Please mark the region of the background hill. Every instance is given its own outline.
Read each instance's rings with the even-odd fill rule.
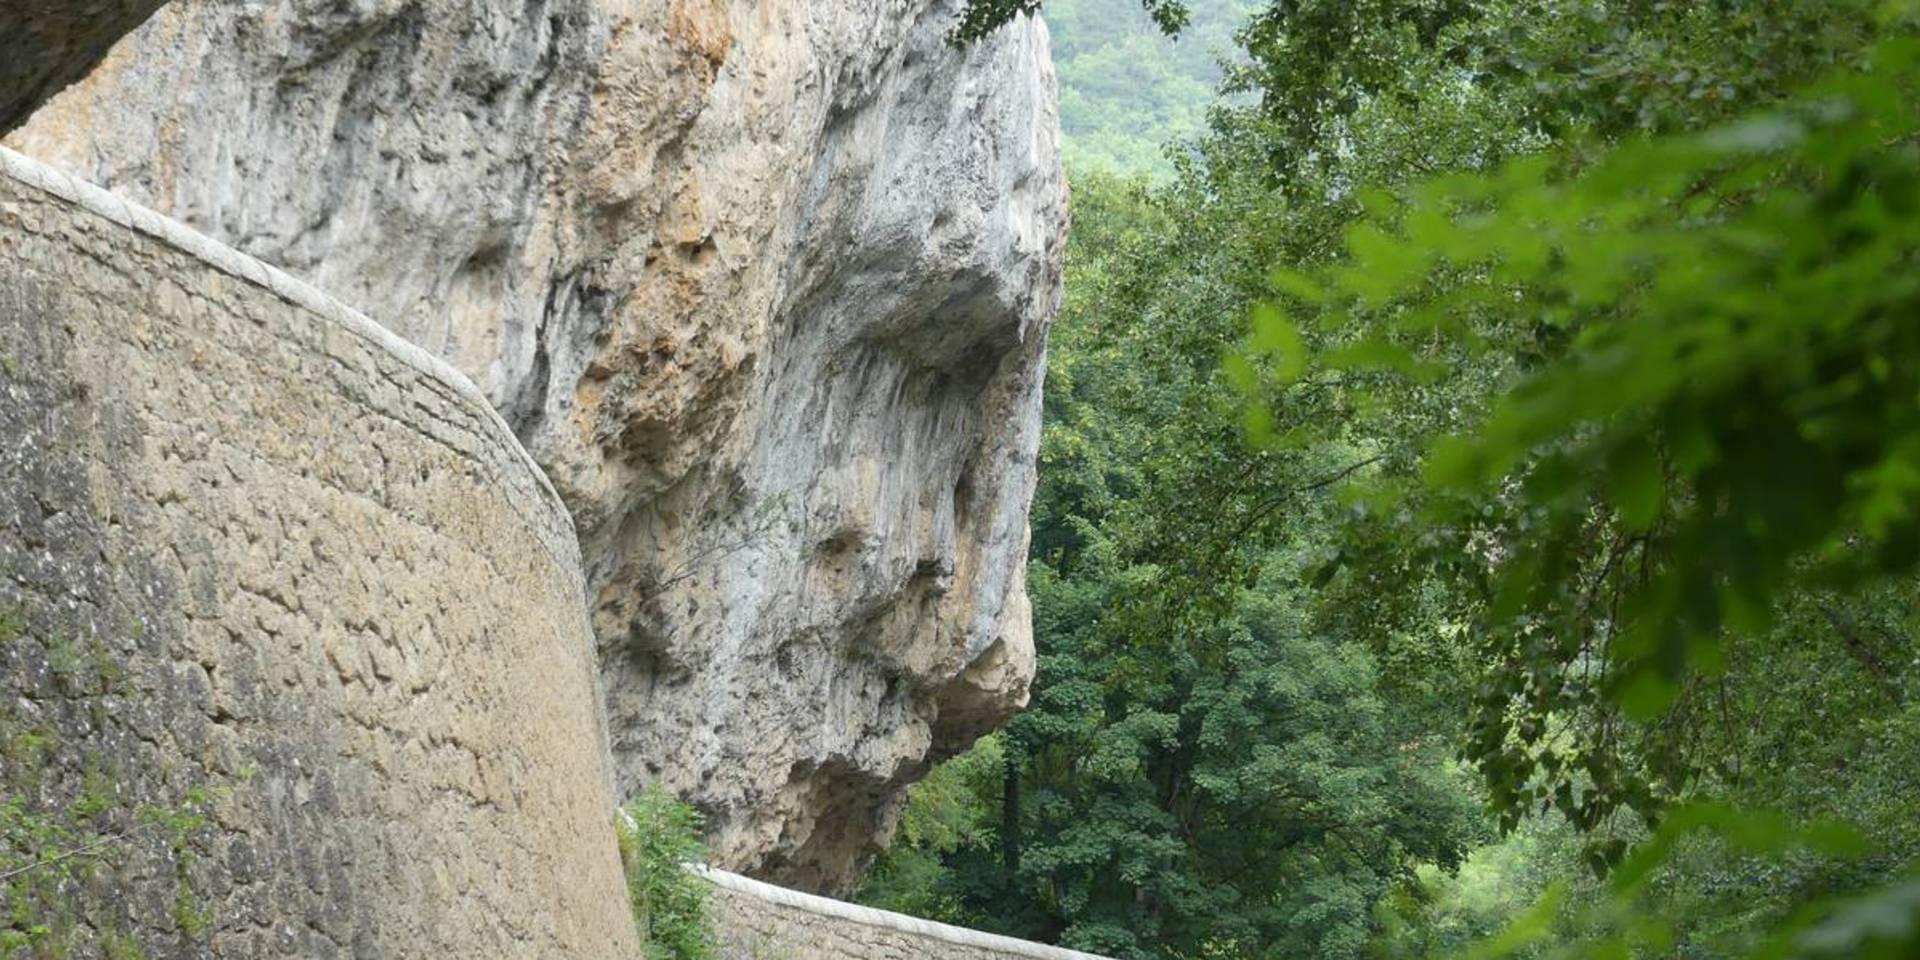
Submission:
[[[1233,35],[1258,6],[1249,0],[1198,0],[1190,5],[1191,22],[1178,38],[1166,38],[1137,3],[1129,0],[1053,0],[1044,8],[1060,82],[1064,154],[1070,169],[1104,168],[1119,173],[1145,173],[1162,180],[1172,173],[1165,145],[1192,137],[1205,129],[1207,110],[1221,76],[1219,61],[1234,52]]]

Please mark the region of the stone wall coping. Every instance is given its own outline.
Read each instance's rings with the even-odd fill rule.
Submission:
[[[557,512],[572,540],[572,517],[544,472],[480,389],[463,372],[310,284],[170,218],[87,181],[69,175],[41,161],[0,146],[0,175],[42,190],[104,219],[147,235],[203,261],[221,272],[269,290],[283,299],[364,340],[446,386],[494,423],[500,439],[537,479],[551,509]]]
[[[688,864],[686,868],[718,887],[766,902],[811,913],[963,946],[1041,960],[1111,960],[1106,957],[946,924],[800,892],[700,864]]]

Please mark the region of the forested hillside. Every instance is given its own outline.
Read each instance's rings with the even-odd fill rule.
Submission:
[[[1729,0],[1696,4],[1586,0],[1277,0],[1252,5],[1237,102],[1215,110],[1190,164],[1161,186],[1077,169],[1066,310],[1055,328],[1030,562],[1040,672],[1029,710],[916,788],[899,837],[867,881],[869,902],[1125,958],[1602,957],[1920,957],[1920,947],[1920,235],[1920,9],[1878,0]],[[986,29],[1021,0],[981,0],[969,28]],[[1181,6],[1148,0],[1161,25],[1179,26]]]
[[[1111,0],[1056,0],[1044,8],[1060,83],[1063,152],[1071,170],[1141,173],[1165,180],[1174,173],[1167,149],[1202,134],[1222,73],[1219,62],[1236,54],[1232,35],[1254,10],[1255,0],[1197,0],[1186,7],[1188,21],[1177,37],[1170,40],[1139,5]]]

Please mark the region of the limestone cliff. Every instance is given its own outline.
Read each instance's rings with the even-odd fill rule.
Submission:
[[[7,141],[311,280],[472,375],[546,470],[574,516],[586,568],[620,789],[659,780],[695,799],[709,814],[717,864],[811,889],[843,892],[892,823],[901,789],[936,755],[959,748],[1023,703],[1033,664],[1022,577],[1046,327],[1057,300],[1066,200],[1056,157],[1053,81],[1042,26],[1028,19],[966,50],[946,43],[957,0],[248,0],[176,0]]]

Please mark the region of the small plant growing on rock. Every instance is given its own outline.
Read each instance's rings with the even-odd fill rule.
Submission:
[[[711,960],[715,955],[714,939],[707,910],[708,887],[703,879],[685,869],[686,864],[703,861],[706,851],[700,839],[701,816],[694,808],[656,787],[648,789],[621,809],[615,822],[631,906],[648,960]]]

